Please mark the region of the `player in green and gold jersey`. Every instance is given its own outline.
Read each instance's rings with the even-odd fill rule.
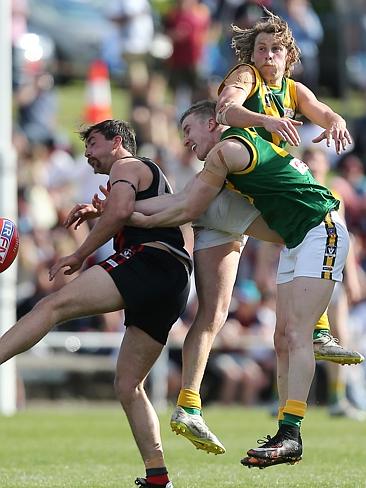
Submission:
[[[313,326],[325,310],[330,300],[335,282],[342,280],[342,272],[348,251],[349,239],[346,227],[337,212],[339,201],[313,178],[306,164],[272,143],[264,140],[252,129],[226,129],[215,121],[215,102],[199,102],[186,111],[181,118],[185,145],[192,148],[200,160],[206,160],[204,169],[182,192],[165,199],[165,210],[150,216],[134,215],[134,224],[145,226],[167,226],[180,224],[197,219],[219,193],[225,183],[252,203],[261,213],[262,217],[269,227],[280,235],[286,246],[281,252],[277,278],[277,319],[275,335],[275,345],[277,360],[277,382],[280,415],[278,432],[259,448],[248,450],[248,456],[241,461],[244,465],[263,468],[277,464],[298,462],[302,456],[302,443],[300,433],[301,422],[305,414],[307,399],[315,368],[312,340]]]
[[[326,137],[329,146],[333,141],[337,153],[346,148],[351,141],[344,119],[319,100],[307,87],[290,78],[292,69],[299,59],[299,50],[286,22],[266,10],[268,17],[259,21],[251,28],[243,30],[234,26],[233,46],[236,51],[239,63],[227,75],[219,88],[217,119],[220,123],[237,127],[252,127],[265,139],[283,148],[286,144],[299,146],[300,138],[297,128],[302,123],[294,119],[297,114],[303,114],[312,122],[325,129],[313,142],[319,142]],[[199,391],[210,348],[218,331],[225,322],[240,255],[246,240],[241,235],[249,233],[248,228],[252,222],[259,223],[258,211],[248,204],[244,210],[243,202],[235,195],[223,191],[193,225],[195,233],[194,259],[196,272],[197,292],[199,301],[197,314],[183,344],[182,386],[171,422],[172,429],[190,439],[198,448],[217,453],[223,452],[221,444],[203,423]],[[364,359],[359,353],[342,347],[330,334],[328,317],[326,311],[315,326],[313,337],[315,358],[346,364],[358,364]],[[213,300],[204,299],[209,295]]]

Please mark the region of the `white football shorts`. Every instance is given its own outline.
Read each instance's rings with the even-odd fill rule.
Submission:
[[[343,281],[343,271],[349,248],[349,244],[350,238],[345,224],[339,215],[336,211],[331,211],[320,224],[310,230],[306,235],[303,241],[295,248],[289,249],[285,247],[281,250],[276,282],[280,284],[286,283],[291,281],[297,277],[312,277],[322,279],[327,279],[339,282]]]
[[[232,242],[238,241],[243,248],[248,238],[244,233],[247,229],[260,214],[259,210],[249,203],[248,200],[237,192],[224,188],[211,203],[207,210],[196,220],[192,224],[194,232],[194,251],[208,248]]]

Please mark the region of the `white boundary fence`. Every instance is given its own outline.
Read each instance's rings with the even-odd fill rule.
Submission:
[[[123,333],[103,332],[60,332],[48,333],[39,343],[30,350],[18,356],[16,362],[20,376],[23,371],[62,371],[88,373],[105,371],[114,372],[119,347],[123,337]],[[159,410],[165,410],[167,402],[167,396],[169,365],[169,349],[181,349],[182,344],[170,340],[150,373],[150,398],[155,407]],[[267,349],[273,347],[272,341],[264,342],[261,337],[248,335],[240,338],[235,346],[243,349],[260,348]],[[103,348],[115,349],[116,354],[107,355],[88,353],[87,349],[94,350]],[[75,354],[79,349],[83,349],[84,354]],[[220,343],[216,341],[214,347],[219,349]]]
[[[85,373],[104,372],[114,372],[118,352],[124,333],[100,332],[51,332],[30,350],[17,356],[16,365],[21,376],[23,371],[60,371]],[[159,410],[164,410],[166,406],[168,374],[168,348],[164,348],[150,375],[150,398],[155,407]],[[104,348],[116,350],[116,354],[107,355],[88,353],[87,350],[99,350]],[[83,354],[74,354],[80,349],[84,349]]]

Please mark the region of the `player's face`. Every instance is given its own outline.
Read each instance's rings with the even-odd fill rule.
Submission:
[[[252,57],[252,61],[266,81],[273,83],[280,82],[284,74],[286,66],[287,50],[275,37],[274,34],[264,33],[260,33],[256,38]]]
[[[88,160],[88,164],[94,169],[94,173],[109,174],[110,169],[111,165],[112,157],[115,146],[114,140],[107,140],[102,133],[96,131],[92,131],[89,136],[85,143],[85,155]]]
[[[190,148],[196,155],[199,160],[203,161],[214,144],[212,144],[212,133],[210,129],[210,122],[207,118],[202,118],[193,113],[189,115],[184,119],[182,124],[183,138],[183,142],[185,146]]]

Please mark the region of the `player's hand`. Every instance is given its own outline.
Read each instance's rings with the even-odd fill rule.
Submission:
[[[317,143],[325,140],[328,147],[330,147],[332,139],[334,141],[336,153],[340,154],[341,152],[346,150],[347,146],[352,144],[352,139],[348,130],[346,127],[345,122],[338,122],[332,124],[329,128],[325,130],[317,137],[312,140],[313,143]]]
[[[104,209],[105,203],[109,195],[109,190],[108,192],[107,188],[102,185],[98,185],[100,190],[106,198],[105,199],[101,199],[97,193],[95,193],[92,199],[92,205],[96,208],[100,215],[102,214]]]
[[[133,212],[130,216],[126,224],[130,226],[137,227],[149,228],[150,227],[149,223],[150,219],[149,216],[147,216],[139,212]]]
[[[64,271],[64,275],[70,275],[74,273],[80,269],[85,259],[80,258],[75,252],[74,254],[61,258],[50,268],[49,273],[49,280],[52,281],[57,273],[63,268],[69,268]]]
[[[79,204],[75,205],[68,215],[64,222],[64,225],[67,229],[75,223],[76,223],[74,229],[76,230],[81,224],[87,220],[95,218],[101,215],[98,209],[91,203],[89,204]]]
[[[283,118],[268,116],[263,126],[268,132],[276,134],[283,140],[292,146],[299,146],[301,141],[300,136],[298,132],[296,127],[302,125],[302,122],[284,117]]]

